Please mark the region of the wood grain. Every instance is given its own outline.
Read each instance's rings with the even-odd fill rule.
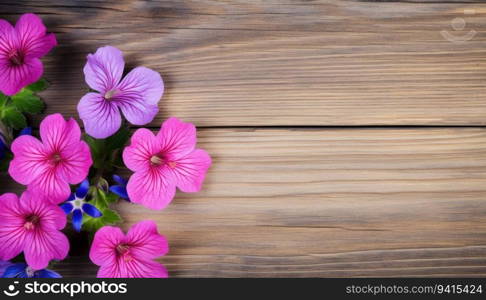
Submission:
[[[486,201],[486,129],[473,128],[445,129],[206,129],[199,132],[199,146],[209,151],[215,160],[201,193],[193,194],[178,193],[172,204],[164,211],[152,211],[137,205],[123,203],[118,207],[125,220],[124,228],[140,220],[153,218],[158,224],[159,230],[169,238],[171,253],[160,261],[167,265],[172,276],[272,277],[427,276],[486,276]],[[93,276],[97,268],[85,260],[86,248],[79,253],[54,267],[66,276]],[[16,188],[2,179],[1,192]]]
[[[33,0],[29,1],[1,1],[2,16],[12,21],[25,12],[35,12],[41,15],[51,31],[56,33],[60,45],[45,59],[46,69],[45,75],[53,84],[44,97],[49,105],[46,113],[61,112],[68,116],[76,116],[76,104],[87,90],[82,73],[86,55],[109,43],[125,51],[128,68],[143,65],[159,71],[166,81],[166,93],[160,105],[161,112],[151,125],[158,126],[167,116],[177,116],[201,126],[382,125],[486,125],[485,48],[486,4],[479,1],[375,1],[304,0],[186,1],[172,0],[164,1],[98,0],[76,1]],[[440,34],[444,30],[461,37],[471,30],[477,31],[473,39],[464,43],[451,43]],[[467,24],[463,30],[453,31],[451,21],[455,18],[463,18]],[[475,13],[465,15],[464,9]]]

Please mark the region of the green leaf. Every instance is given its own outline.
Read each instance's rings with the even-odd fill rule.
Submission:
[[[107,225],[111,225],[122,222],[122,219],[119,214],[114,211],[110,209],[106,208],[107,209],[99,210],[101,211],[103,215],[101,217],[97,218],[93,218],[86,215],[83,218],[83,227],[85,230],[94,232],[101,228],[102,227]]]
[[[121,148],[125,145],[130,137],[130,132],[128,128],[123,126],[120,129],[117,133],[107,139],[106,142],[107,150],[117,150],[115,149]]]
[[[104,140],[92,138],[91,136],[86,135],[85,134],[84,139],[86,141],[90,148],[93,160],[93,164],[94,168],[98,169],[103,168],[105,163],[104,164],[105,155],[106,151],[105,150]]]
[[[108,203],[106,199],[106,195],[104,191],[100,189],[97,188],[95,192],[95,194],[93,200],[92,200],[95,206],[102,209],[108,208]]]
[[[11,97],[12,101],[15,106],[19,111],[34,114],[40,113],[44,108],[44,104],[41,99],[37,96],[30,90],[26,89],[22,89],[19,93],[16,94]]]
[[[92,194],[93,198],[92,202],[98,207],[105,208],[109,206],[109,204],[116,202],[118,200],[118,196],[117,195],[110,192],[106,193],[101,189],[96,187]]]
[[[0,109],[7,104],[8,98],[9,97],[0,92]]]
[[[27,122],[25,117],[16,107],[12,106],[5,106],[0,112],[0,117],[2,120],[6,125],[15,129],[21,129],[27,127]]]
[[[111,225],[123,221],[119,214],[109,208],[109,205],[117,200],[117,196],[111,193],[106,194],[103,190],[97,188],[92,192],[93,198],[90,203],[98,208],[102,214],[102,216],[98,218],[93,218],[87,215],[83,216],[83,229],[94,232],[100,228],[107,225]]]
[[[106,202],[109,204],[117,202],[119,200],[119,196],[115,194],[111,193],[110,192],[107,196],[106,194]]]
[[[84,135],[84,140],[86,141],[90,148],[93,155],[96,155],[102,153],[103,147],[102,140],[95,139],[88,135]]]
[[[45,90],[49,85],[48,81],[43,78],[41,78],[41,79],[25,88],[33,92],[37,92]]]
[[[108,224],[114,224],[118,223],[122,221],[122,219],[118,213],[114,211],[109,209],[106,209],[102,211],[103,215],[104,216],[100,217],[100,218],[103,223]]]

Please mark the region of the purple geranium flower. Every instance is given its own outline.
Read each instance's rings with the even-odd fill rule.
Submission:
[[[9,96],[13,95],[20,91],[23,87],[35,82],[40,78],[43,72],[43,65],[39,59],[48,53],[57,43],[54,34],[46,34],[46,29],[39,17],[30,13],[22,15],[14,27],[9,22],[0,19],[0,91]]]
[[[0,196],[0,236],[0,260],[10,260],[23,252],[27,264],[34,269],[38,270],[46,268],[51,260],[62,260],[67,256],[69,249],[69,242],[67,238],[61,231],[65,226],[66,222],[66,217],[63,211],[58,207],[49,203],[51,202],[41,194],[25,191],[19,198],[16,194],[8,193]]]
[[[89,188],[89,182],[87,179],[83,181],[74,194],[72,194],[68,200],[62,204],[60,206],[66,214],[73,213],[72,219],[73,227],[78,233],[81,229],[83,217],[83,212],[94,218],[102,217],[102,213],[93,205],[85,201],[88,194]]]
[[[123,53],[118,49],[111,46],[106,46],[98,49],[95,54],[89,54],[84,68],[85,80],[90,87],[97,92],[91,92],[82,97],[78,105],[79,114],[84,123],[86,132],[94,138],[106,138],[117,132],[121,125],[121,119],[120,110],[129,122],[135,125],[144,125],[152,121],[158,111],[158,104],[163,93],[164,85],[160,74],[150,69],[143,67],[138,67],[129,72],[122,80],[122,75],[124,68]]]

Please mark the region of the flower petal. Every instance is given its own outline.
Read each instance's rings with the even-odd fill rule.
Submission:
[[[7,37],[4,36],[7,34],[13,34],[14,32],[14,28],[8,21],[1,19],[0,20],[0,41],[8,42],[7,41],[9,40],[4,41]],[[0,47],[2,44],[4,43],[0,43]],[[1,47],[0,49],[2,49]]]
[[[27,265],[23,263],[17,263],[8,267],[3,274],[2,278],[19,278],[19,275],[20,277],[22,273],[25,273],[25,268],[26,270]]]
[[[66,236],[58,230],[51,230],[47,231],[43,230],[36,230],[27,235],[26,244],[29,246],[24,248],[24,252],[26,261],[29,266],[34,269],[37,270],[46,268],[51,259],[61,260],[65,258],[69,250],[69,242]]]
[[[33,181],[28,185],[28,191],[34,194],[43,195],[50,203],[54,204],[58,204],[65,201],[69,197],[71,190],[68,182],[57,173],[55,168],[49,168],[51,169],[46,169],[44,173],[40,175]]]
[[[201,187],[208,169],[211,165],[211,159],[208,153],[201,149],[197,149],[185,157],[180,159],[175,162],[175,166],[172,170],[175,178],[176,184],[179,189],[184,192],[197,192],[201,190]]]
[[[20,196],[19,206],[22,211],[27,212],[35,212],[42,217],[43,228],[50,230],[60,230],[64,228],[66,224],[67,220],[66,215],[60,207],[56,205],[51,204],[50,201],[42,196],[42,194],[26,191]]]
[[[11,262],[7,261],[0,261],[0,277],[2,277],[5,272],[7,268],[13,265]]]
[[[130,123],[134,125],[144,125],[152,121],[159,110],[157,105],[153,105],[145,103],[144,99],[137,95],[129,95],[131,96],[124,95],[120,95],[116,97],[116,102],[121,110],[123,114]]]
[[[73,206],[71,203],[65,202],[67,203],[62,203],[60,206],[61,208],[67,215],[71,213],[74,207]]]
[[[116,175],[112,175],[114,176],[112,177],[114,181],[120,185],[125,186],[126,186],[127,182],[124,178],[120,176],[115,174]]]
[[[111,46],[106,46],[98,49],[95,54],[89,54],[87,58],[87,62],[84,68],[85,79],[88,85],[93,89],[103,94],[113,89],[119,83],[123,72],[124,66],[123,53],[118,49]]]
[[[79,142],[81,137],[81,131],[79,126],[74,119],[70,118],[67,122],[61,114],[57,113],[48,116],[41,122],[40,127],[40,134],[42,142],[47,146],[50,151],[57,152],[62,151],[69,147],[73,144]]]
[[[133,171],[146,170],[150,169],[150,159],[154,154],[159,153],[161,149],[159,141],[155,137],[153,133],[150,130],[143,128],[136,130],[131,139],[131,144],[124,149],[123,155],[123,159],[126,166]]]
[[[168,274],[167,269],[161,264],[157,262],[151,261],[143,261],[135,259],[127,262],[121,259],[119,259],[117,264],[105,265],[100,268],[97,274],[97,278],[167,278]]]
[[[88,176],[89,170],[93,162],[91,157],[91,153],[88,145],[83,141],[78,141],[62,151],[61,155],[63,159],[62,164],[59,164],[58,167],[59,171],[66,180],[71,184],[79,184],[82,180]]]
[[[26,58],[23,64],[16,66],[12,66],[9,61],[4,58],[0,58],[0,91],[9,96],[11,96],[17,93],[24,87],[39,80],[43,72],[43,66],[41,62],[38,58]]]
[[[14,27],[8,22],[6,20],[0,19],[0,59],[4,61],[8,60],[8,56],[12,51],[18,47],[19,42]]]
[[[138,94],[144,99],[144,103],[153,105],[157,105],[161,98],[163,94],[164,90],[164,84],[161,77],[159,73],[155,71],[145,67],[137,67],[128,73],[125,77],[116,88],[122,93]]]
[[[0,196],[0,224],[4,224],[0,228],[0,260],[10,260],[22,252],[25,244],[25,236],[23,228],[24,222],[22,216],[21,218],[23,212],[20,210],[18,198],[15,194],[8,193]]]
[[[81,210],[82,209],[76,209],[73,211],[72,220],[73,228],[78,232],[80,232],[82,224],[83,214]]]
[[[93,263],[100,266],[105,265],[111,265],[116,263],[116,254],[115,249],[118,244],[122,243],[125,237],[123,233],[120,228],[111,226],[104,226],[97,231],[93,240],[90,251],[89,256]]]
[[[164,209],[172,200],[175,194],[175,185],[172,178],[168,176],[171,174],[163,170],[165,168],[154,168],[146,171],[139,171],[132,175],[128,183],[127,188],[128,196],[133,203],[137,203],[149,208],[156,210]]]
[[[157,138],[160,142],[165,153],[166,152],[170,160],[176,160],[179,158],[183,157],[189,153],[194,150],[196,143],[196,130],[195,126],[191,123],[185,123],[176,118],[172,117],[163,123],[162,127],[158,134],[157,133]]]
[[[128,74],[116,88],[118,92],[115,97],[116,100],[121,110],[129,122],[135,125],[144,125],[152,121],[158,111],[158,103],[162,96],[164,88],[163,82],[159,73],[144,67],[137,67]]]
[[[32,135],[32,127],[26,127],[24,128],[20,131],[18,135],[20,136],[25,135]]]
[[[138,259],[143,260],[147,260],[156,258],[164,255],[168,253],[169,249],[168,242],[165,237],[159,234],[157,230],[157,225],[152,221],[148,220],[146,221],[142,221],[132,226],[129,230],[126,236],[128,243],[134,245],[130,249],[130,253]]]
[[[44,145],[34,137],[25,135],[17,138],[12,144],[11,149],[14,155],[14,158],[11,162],[9,168],[9,174],[14,180],[24,185],[27,185],[46,172],[49,167],[47,163],[45,162],[47,155]]]
[[[125,186],[121,186],[117,185],[115,186],[111,186],[109,189],[111,192],[117,195],[122,198],[127,199],[129,199],[126,188]]]
[[[121,125],[121,118],[119,110],[115,102],[111,101],[106,101],[100,94],[94,93],[87,93],[80,101],[77,108],[81,119],[82,119],[87,133],[94,138],[103,139],[112,135],[117,132]]]
[[[82,207],[83,212],[94,218],[97,218],[102,216],[102,213],[93,205],[88,203],[84,203]]]
[[[53,47],[57,45],[57,42],[54,34],[46,34],[46,29],[40,18],[34,14],[28,13],[21,16],[17,22],[15,28],[16,33],[17,33],[22,51],[29,57],[41,57],[47,54]]]
[[[85,179],[77,189],[76,192],[76,197],[80,199],[85,199],[88,193],[90,185],[89,184],[89,180],[87,179]]]

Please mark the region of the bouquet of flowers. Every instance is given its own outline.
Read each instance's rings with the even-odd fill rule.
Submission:
[[[69,238],[62,232],[69,220],[76,232],[89,231],[92,238],[89,256],[92,262],[99,266],[98,277],[168,277],[168,271],[154,259],[169,253],[168,241],[159,232],[154,221],[146,220],[133,225],[126,234],[118,227],[112,225],[122,223],[122,218],[113,208],[120,199],[156,210],[164,209],[173,199],[177,188],[183,192],[193,193],[200,190],[211,161],[207,152],[196,148],[196,127],[173,117],[166,120],[156,134],[145,128],[139,128],[131,135],[130,124],[140,126],[151,123],[158,112],[158,104],[163,94],[164,84],[159,73],[145,67],[136,67],[123,76],[125,64],[122,51],[112,46],[101,47],[93,54],[89,54],[83,72],[90,91],[80,99],[77,108],[85,133],[73,118],[66,119],[60,114],[48,115],[41,121],[37,135],[28,125],[27,116],[43,112],[44,103],[37,93],[48,88],[48,81],[42,78],[43,66],[40,59],[57,45],[55,35],[46,31],[41,19],[33,14],[24,14],[14,26],[0,19],[0,167],[10,175],[12,179],[27,187],[21,195],[7,193],[0,196],[0,274],[4,277],[61,277],[58,273],[47,269],[52,260],[65,260],[70,248]],[[116,172],[125,169],[132,172],[128,179]]]

